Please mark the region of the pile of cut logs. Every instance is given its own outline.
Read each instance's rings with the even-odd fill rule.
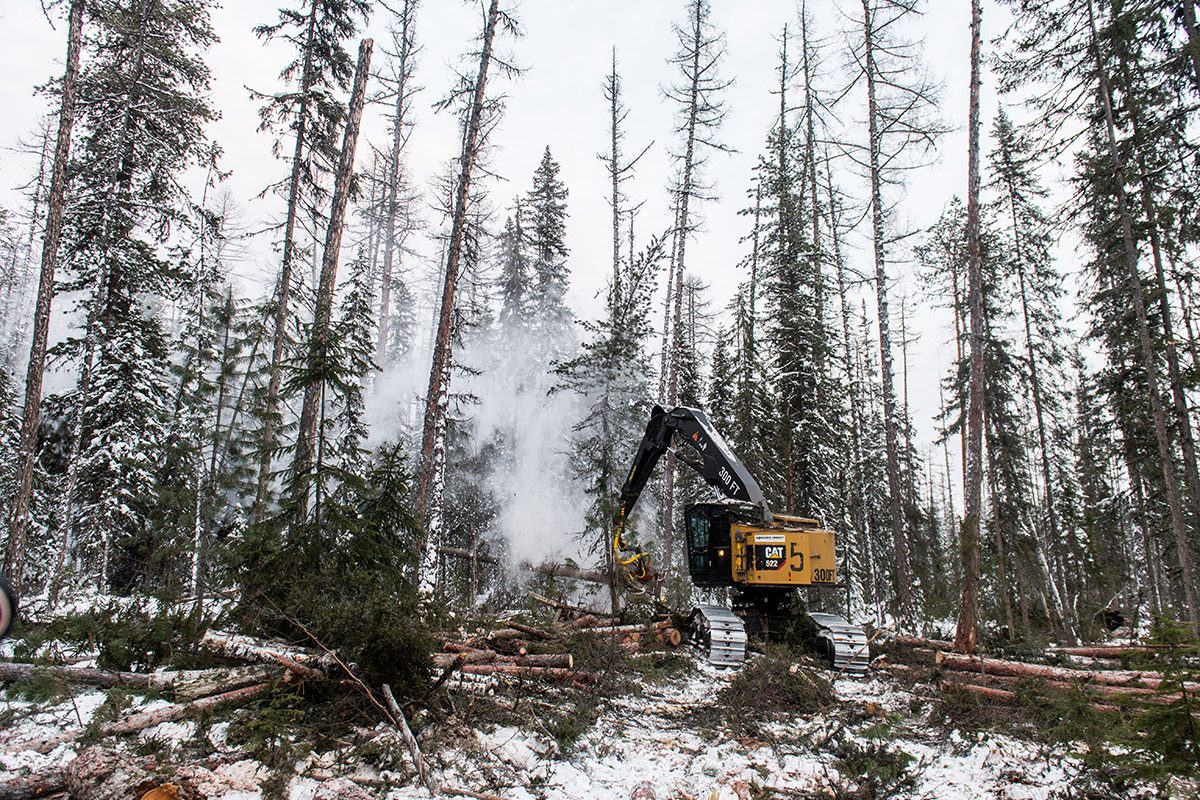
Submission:
[[[679,647],[683,640],[681,632],[666,619],[644,624],[620,625],[617,620],[606,613],[575,606],[531,593],[532,600],[555,609],[555,620],[551,626],[537,627],[510,620],[501,629],[469,635],[462,631],[440,636],[442,652],[434,654],[434,664],[443,670],[439,683],[456,670],[468,675],[505,676],[543,679],[585,688],[596,683],[599,677],[595,672],[574,669],[574,658],[568,650],[566,640],[581,635],[609,636],[631,653],[646,649]],[[561,652],[544,652],[552,641],[562,645]]]
[[[1122,661],[1130,657],[1162,654],[1166,648],[1159,646],[1135,645],[1099,645],[1049,648],[1045,654],[1050,657],[1066,657],[1081,660],[1080,669],[993,658],[980,655],[963,655],[952,652],[953,642],[893,636],[892,641],[910,647],[919,659],[932,661],[940,673],[941,691],[962,691],[994,702],[1013,703],[1017,700],[1016,686],[1023,680],[1037,680],[1048,690],[1073,690],[1084,689],[1096,695],[1091,707],[1100,711],[1117,711],[1131,703],[1165,705],[1180,699],[1180,692],[1166,692],[1161,689],[1162,675],[1157,671],[1122,669]],[[1200,691],[1200,683],[1184,682],[1184,690],[1188,692]]]

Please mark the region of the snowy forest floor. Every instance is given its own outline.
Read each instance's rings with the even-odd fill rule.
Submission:
[[[1029,718],[940,693],[932,669],[875,670],[866,678],[839,677],[783,649],[755,656],[739,671],[713,669],[689,651],[605,655],[594,647],[582,657],[588,668],[610,666],[594,690],[567,689],[529,680],[463,675],[448,680],[440,700],[411,715],[420,745],[447,797],[464,788],[468,795],[500,798],[750,800],[770,798],[1039,800],[1053,798],[1196,797],[1200,785],[1175,778],[1156,787],[1114,780],[1102,759],[1089,758],[1086,744],[1049,742]],[[152,693],[82,688],[36,679],[6,685],[0,697],[0,784],[68,766],[84,748],[101,742],[132,758],[155,758],[154,772],[179,784],[179,794],[152,795],[173,800],[396,800],[431,796],[418,780],[408,749],[395,729],[385,724],[352,723],[336,693],[324,692],[321,713],[312,713],[313,700],[285,687],[245,708],[212,711],[181,722],[163,723],[119,740],[98,736],[96,723],[168,702]],[[22,746],[37,737],[82,729],[83,735],[41,754]],[[12,656],[14,643],[5,642],[2,655]],[[343,680],[344,695],[356,694]]]

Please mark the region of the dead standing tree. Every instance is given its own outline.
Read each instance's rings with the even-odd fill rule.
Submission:
[[[424,526],[436,510],[430,502],[431,497],[441,496],[434,484],[434,475],[441,475],[444,444],[457,290],[469,224],[468,211],[474,173],[480,153],[499,117],[501,106],[498,101],[486,101],[486,87],[493,60],[504,73],[514,74],[518,71],[512,65],[494,57],[493,45],[497,27],[514,36],[520,36],[520,28],[515,18],[500,9],[499,0],[490,0],[485,16],[478,57],[478,71],[473,79],[463,75],[450,96],[437,105],[440,109],[448,108],[465,98],[470,98],[462,118],[462,149],[458,161],[458,172],[453,191],[454,196],[450,235],[446,248],[442,299],[434,342],[429,384],[426,396],[414,512]],[[437,542],[428,530],[421,539],[418,557],[422,578],[431,579],[437,560]],[[423,579],[422,590],[431,589]]]
[[[869,140],[866,146],[867,162],[863,162],[860,153],[848,147],[847,152],[859,164],[866,167],[870,184],[881,376],[884,410],[886,461],[895,563],[895,583],[900,621],[905,626],[911,625],[913,612],[912,584],[902,502],[903,497],[887,291],[888,209],[884,206],[883,185],[899,182],[899,173],[906,165],[905,156],[915,150],[930,151],[942,129],[932,118],[937,104],[934,87],[917,72],[917,46],[899,41],[893,31],[904,18],[917,14],[918,0],[862,0],[863,15],[861,45],[852,48],[858,72],[854,80],[865,79],[867,90]]]
[[[73,0],[70,7],[66,66],[60,89],[61,104],[41,263],[41,272],[34,319],[34,329],[27,374],[25,401],[18,455],[17,489],[4,561],[5,571],[19,588],[24,564],[25,541],[29,525],[29,506],[37,460],[37,439],[50,314],[54,290],[54,276],[63,221],[77,82],[79,76],[84,0]]]
[[[331,206],[318,288],[316,309],[308,347],[310,373],[320,371],[319,364],[328,363],[330,350],[332,305],[346,211],[348,205],[358,136],[364,107],[373,40],[365,38],[360,44],[357,66]],[[308,478],[312,467],[320,403],[324,380],[310,379],[305,386],[296,446],[293,474],[296,481],[293,499],[294,509],[293,524],[303,524],[307,517],[309,486]]]
[[[341,105],[328,101],[328,93],[336,87],[345,88],[351,76],[351,61],[341,42],[353,33],[355,15],[366,17],[369,7],[364,0],[310,0],[304,15],[289,9],[281,9],[278,24],[257,26],[255,34],[268,40],[291,28],[302,28],[303,32],[290,35],[291,39],[299,43],[301,54],[281,74],[286,81],[300,75],[297,91],[271,96],[261,112],[264,129],[276,118],[290,119],[295,135],[290,174],[286,184],[287,201],[281,264],[273,310],[273,339],[261,438],[262,454],[260,458],[257,493],[254,508],[255,518],[260,521],[265,513],[276,437],[280,422],[280,400],[293,280],[292,272],[296,259],[296,230],[305,194],[315,194],[318,178],[314,165],[320,157],[328,161],[335,159],[333,133],[340,121]]]
[[[965,504],[965,517],[962,525],[961,552],[963,574],[955,646],[960,653],[973,653],[975,648],[978,612],[978,588],[980,573],[980,542],[984,368],[984,319],[982,293],[982,268],[980,238],[980,169],[979,165],[981,9],[980,0],[972,0],[970,89],[968,135],[968,210],[967,227],[970,354],[968,399]]]
[[[729,148],[714,138],[726,112],[719,95],[733,82],[720,78],[718,70],[725,51],[724,37],[710,22],[710,7],[707,0],[689,0],[687,26],[674,28],[681,48],[671,62],[680,68],[682,83],[665,89],[666,98],[678,105],[676,133],[682,137],[682,151],[674,154],[679,170],[673,193],[677,217],[668,289],[668,304],[673,302],[670,354],[665,360],[666,382],[664,401],[673,406],[678,402],[679,374],[679,356],[683,343],[681,324],[683,306],[686,242],[693,229],[691,200],[707,199],[706,189],[700,172],[706,161],[705,149],[728,152]],[[668,451],[664,472],[663,543],[663,574],[671,575],[674,551],[673,520],[675,456],[673,451]],[[664,351],[668,350],[667,335],[663,336]]]
[[[380,276],[380,292],[376,362],[381,367],[386,367],[391,297],[394,265],[402,240],[396,228],[402,199],[400,195],[402,151],[412,124],[410,109],[412,97],[420,89],[412,83],[416,56],[420,50],[415,41],[415,16],[420,0],[405,0],[396,13],[398,29],[393,31],[394,47],[394,75],[389,81],[394,84],[394,105],[392,117],[391,144],[385,167],[386,171],[384,213],[382,222],[383,258]]]

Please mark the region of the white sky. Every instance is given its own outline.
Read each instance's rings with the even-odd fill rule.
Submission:
[[[500,46],[528,70],[521,79],[490,84],[509,96],[506,114],[493,140],[497,148],[492,170],[507,180],[487,182],[493,206],[502,210],[527,188],[545,146],[549,145],[570,191],[568,241],[573,282],[568,300],[584,316],[596,313],[612,255],[605,167],[595,156],[607,148],[607,108],[600,89],[616,45],[628,117],[626,152],[656,143],[625,190],[635,202],[647,202],[638,224],[643,235],[667,228],[668,146],[672,144],[672,112],[660,89],[676,77],[667,61],[677,47],[670,25],[684,18],[684,0],[520,0],[516,12],[526,28],[524,39]],[[729,113],[720,138],[739,152],[712,155],[708,174],[721,200],[701,207],[706,224],[689,249],[688,269],[711,286],[712,311],[721,313],[739,280],[748,220],[736,213],[746,206],[752,168],[774,116],[778,34],[786,22],[795,31],[798,5],[790,0],[713,0],[713,20],[728,35],[723,74],[737,81],[727,94]],[[233,170],[227,185],[244,206],[249,226],[258,228],[278,217],[282,203],[275,197],[253,199],[267,184],[283,177],[287,165],[272,156],[270,136],[257,133],[257,105],[245,87],[267,92],[279,89],[278,72],[291,56],[283,42],[264,45],[251,34],[253,25],[275,21],[278,3],[229,1],[213,13],[213,25],[221,40],[207,58],[213,73],[213,99],[222,116],[209,133],[225,150],[223,168]],[[952,194],[965,195],[969,4],[966,0],[930,0],[911,31],[923,40],[926,65],[942,86],[943,119],[954,130],[942,139],[935,164],[911,174],[905,197],[898,198],[897,226],[918,230],[934,222]],[[452,68],[480,27],[478,7],[453,0],[424,0],[418,15],[418,39],[423,47],[416,81],[425,88],[415,102],[417,126],[408,146],[408,162],[420,185],[427,187],[454,154],[458,139],[454,120],[429,108],[452,83]],[[47,104],[33,88],[61,71],[65,44],[65,20],[51,29],[36,0],[1,0],[0,21],[0,147],[9,148],[34,129]],[[950,358],[948,324],[921,304],[903,252],[896,252],[892,296],[897,331],[900,295],[909,294],[910,335],[920,336],[909,352],[911,405],[922,440],[930,440],[938,381]],[[830,91],[845,82],[845,30],[861,11],[855,0],[808,0],[818,35],[826,44],[821,80]],[[0,151],[0,204],[17,205],[15,187],[27,181],[36,163],[7,150]],[[250,262],[239,270],[245,280],[272,273],[275,266],[268,241],[250,249]],[[381,108],[369,108],[359,154],[368,140],[383,147],[387,137]],[[1008,13],[993,0],[985,0],[985,42],[998,36]],[[388,13],[379,7],[368,31],[376,38],[375,65],[382,63]],[[852,266],[872,272],[871,251],[860,233],[847,254]],[[983,130],[989,132],[997,101],[989,79],[984,86]],[[863,113],[854,99],[844,109],[842,122],[861,136]],[[865,187],[847,177],[843,189],[853,197],[866,197]],[[424,245],[426,255],[437,256],[433,245]]]

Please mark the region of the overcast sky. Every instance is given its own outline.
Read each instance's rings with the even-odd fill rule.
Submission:
[[[486,182],[493,206],[502,210],[527,189],[544,148],[549,145],[570,190],[568,240],[572,278],[570,303],[584,315],[595,315],[612,256],[605,167],[595,156],[607,148],[607,109],[600,90],[615,45],[629,114],[626,151],[656,142],[626,189],[633,201],[647,204],[638,224],[643,235],[667,228],[668,146],[673,145],[672,110],[661,89],[676,76],[667,60],[677,48],[671,25],[685,17],[685,0],[521,0],[515,9],[526,30],[523,39],[501,43],[501,50],[527,69],[522,77],[488,86],[508,96],[507,110],[493,141],[497,148],[491,169],[503,179]],[[728,37],[722,73],[736,82],[726,94],[729,113],[720,138],[737,152],[711,156],[708,175],[720,200],[702,205],[704,226],[689,249],[688,269],[711,286],[712,310],[721,313],[743,275],[737,268],[749,222],[736,212],[746,207],[752,169],[778,106],[774,94],[779,34],[785,24],[795,31],[798,5],[790,0],[713,0],[713,21]],[[229,189],[244,207],[249,226],[262,227],[279,218],[279,198],[253,199],[268,184],[283,177],[287,166],[272,156],[270,136],[257,133],[257,106],[246,87],[267,93],[280,89],[278,72],[291,56],[283,42],[265,45],[252,34],[253,25],[275,21],[278,3],[230,1],[213,12],[213,25],[221,40],[207,57],[213,73],[213,101],[222,116],[209,133],[224,149]],[[915,231],[934,222],[952,194],[965,195],[969,5],[968,0],[929,0],[909,32],[924,41],[925,66],[941,85],[943,120],[951,127],[930,167],[911,174],[904,196],[898,196],[897,226]],[[425,88],[415,102],[417,126],[408,146],[408,161],[419,186],[427,187],[454,154],[458,136],[453,119],[430,109],[452,83],[452,68],[481,26],[478,5],[454,0],[425,0],[419,10],[417,35],[422,48],[416,81]],[[47,105],[33,88],[62,70],[66,21],[51,29],[36,0],[2,0],[0,14],[0,146],[10,147],[34,130]],[[899,314],[899,296],[909,294],[918,340],[910,353],[912,404],[916,424],[927,433],[937,404],[936,379],[948,363],[948,330],[918,299],[902,250],[895,251],[893,309]],[[808,0],[815,30],[823,45],[822,86],[831,91],[845,85],[849,35],[861,8],[856,0]],[[0,158],[0,204],[16,205],[15,187],[27,181],[36,163],[5,150]],[[276,265],[266,238],[249,250],[249,262],[238,271],[245,280],[271,274]],[[985,41],[1000,35],[1007,12],[992,0],[985,0]],[[387,134],[380,107],[369,109],[364,129],[367,140],[383,147]],[[841,124],[862,139],[865,113],[854,99],[841,109]],[[376,38],[375,66],[382,64],[388,13],[379,7],[368,31]],[[847,255],[853,266],[872,272],[870,249],[860,234]],[[998,102],[988,79],[984,88],[984,132],[988,131]],[[865,187],[847,176],[843,188],[853,197],[866,197]],[[437,253],[429,244],[419,246],[430,258]]]

